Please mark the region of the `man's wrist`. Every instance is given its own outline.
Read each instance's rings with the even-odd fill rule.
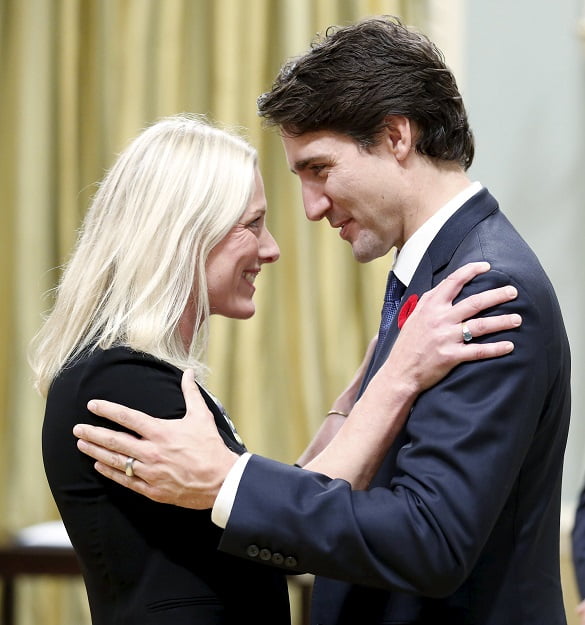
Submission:
[[[246,452],[240,455],[226,476],[224,481],[218,493],[212,508],[211,517],[212,522],[222,528],[227,526],[239,484],[246,465],[251,456],[250,452]]]

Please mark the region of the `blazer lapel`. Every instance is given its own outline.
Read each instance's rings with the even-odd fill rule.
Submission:
[[[237,432],[233,423],[227,414],[223,406],[209,391],[198,385],[206,405],[213,414],[215,423],[220,435],[228,447],[237,453],[242,453],[246,451],[245,445]]]

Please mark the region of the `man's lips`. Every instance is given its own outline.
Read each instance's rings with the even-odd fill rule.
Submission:
[[[332,227],[337,228],[339,229],[339,233],[341,238],[345,240],[347,240],[348,234],[348,226],[351,222],[353,220],[349,219],[344,221],[333,223],[331,225]]]

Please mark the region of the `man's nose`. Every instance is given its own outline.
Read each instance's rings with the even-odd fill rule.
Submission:
[[[304,189],[303,192],[303,202],[306,215],[309,220],[314,221],[318,221],[322,219],[330,208],[331,202],[327,195],[320,191],[308,189]]]

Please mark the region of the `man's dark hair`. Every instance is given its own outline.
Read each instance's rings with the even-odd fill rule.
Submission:
[[[474,153],[474,143],[463,102],[452,73],[445,64],[443,54],[426,36],[406,27],[397,17],[383,16],[364,20],[346,27],[330,27],[323,37],[317,37],[306,54],[285,64],[276,78],[271,90],[258,98],[258,111],[267,125],[279,127],[289,134],[297,136],[311,131],[330,130],[350,136],[365,148],[376,145],[390,115],[404,116],[415,122],[417,128],[416,149],[419,153],[438,159],[458,162],[465,170],[471,165]]]

